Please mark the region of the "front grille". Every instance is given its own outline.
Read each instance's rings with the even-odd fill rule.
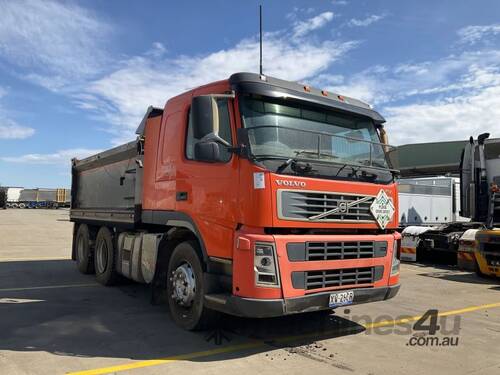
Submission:
[[[290,190],[280,190],[278,193],[278,209],[279,217],[283,219],[307,221],[320,222],[338,221],[365,222],[373,222],[375,221],[370,211],[370,207],[375,198],[374,196],[351,195],[339,193],[309,192]],[[315,216],[322,215],[319,217]]]
[[[366,267],[364,268],[357,268],[341,269],[318,271],[309,271],[305,272],[305,288],[308,290],[326,288],[334,287],[351,286],[363,284],[370,284],[374,282],[374,267]]]
[[[373,258],[374,256],[374,241],[358,241],[356,242],[306,242],[306,260],[310,261],[327,260],[356,259]]]

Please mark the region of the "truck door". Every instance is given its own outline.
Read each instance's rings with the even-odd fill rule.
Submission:
[[[238,163],[237,156],[225,149],[222,150],[222,162],[210,163],[197,160],[194,153],[194,146],[198,140],[193,135],[190,112],[188,109],[186,119],[185,138],[183,152],[177,171],[176,202],[176,210],[188,213],[195,221],[198,228],[201,233],[209,255],[225,258],[231,258],[232,252],[234,230],[236,226],[238,205]],[[219,116],[219,136],[231,144],[235,143],[235,125],[232,99],[221,98],[217,100]]]

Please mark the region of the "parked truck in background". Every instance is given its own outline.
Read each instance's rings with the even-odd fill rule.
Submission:
[[[20,194],[23,189],[22,187],[6,187],[7,195],[7,208],[17,208],[18,206],[19,198]]]
[[[452,263],[456,262],[461,269],[472,270],[482,274],[500,275],[500,230],[494,228],[499,225],[500,215],[500,139],[488,139],[489,134],[483,134],[476,140],[471,139],[465,146],[461,158],[459,179],[451,177],[447,178],[442,177],[401,180],[399,189],[401,225],[410,224],[402,232],[401,260],[416,261],[418,256],[429,254],[436,255],[443,251],[453,255],[447,259]],[[444,221],[438,225],[424,225],[427,224],[436,224],[440,219]],[[450,185],[456,187],[449,190]],[[412,189],[416,195],[411,195]],[[418,189],[415,185],[421,185]],[[446,221],[448,215],[450,221]],[[431,210],[438,213],[433,214]]]
[[[295,83],[250,73],[236,73],[229,78],[191,90],[169,100],[163,109],[150,107],[137,130],[137,140],[82,160],[73,159],[71,221],[75,222],[72,255],[82,273],[95,273],[100,284],[112,286],[120,275],[150,285],[154,292],[165,292],[174,322],[186,329],[203,328],[219,312],[249,317],[269,317],[334,308],[339,306],[385,300],[395,296],[399,288],[399,265],[398,200],[395,175],[386,154],[392,152],[383,129],[384,118],[361,101]]]
[[[55,189],[42,189],[44,188],[27,189],[16,187],[9,187],[7,190],[7,208],[51,208],[70,207],[71,193],[70,189],[59,188]]]
[[[0,186],[0,209],[6,209],[7,207],[7,189]]]
[[[401,253],[401,259],[405,261],[417,261],[417,252],[420,260],[434,256],[439,253],[448,255],[448,259],[452,262],[456,261],[460,238],[467,229],[477,227],[475,223],[469,224],[470,219],[460,216],[460,179],[455,177],[439,176],[435,177],[410,178],[398,180],[400,226],[403,234]]]
[[[475,269],[479,274],[484,275],[500,277],[500,139],[489,139],[489,133],[481,134],[476,141],[471,137],[463,153],[461,165],[462,169],[461,176],[461,193],[462,215],[470,217],[472,221],[481,224],[481,228],[471,231],[461,238],[459,252],[463,258],[462,263],[469,264],[469,268]]]

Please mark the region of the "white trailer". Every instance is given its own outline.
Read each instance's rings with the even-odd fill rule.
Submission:
[[[403,229],[402,237],[401,260],[416,261],[418,247],[430,251],[434,250],[456,252],[458,248],[460,236],[466,229],[462,226],[471,219],[460,216],[460,179],[455,177],[440,176],[433,177],[401,179],[398,184],[398,188],[400,224]]]
[[[8,187],[7,190],[7,206],[8,208],[13,207],[18,207],[18,204],[21,192],[24,188],[22,187]]]
[[[460,216],[460,179],[455,177],[449,177],[442,176],[438,177],[433,177],[402,179],[398,182],[399,213],[400,225],[404,227],[415,225],[418,226],[431,226],[445,224],[455,222],[467,222],[471,219]]]

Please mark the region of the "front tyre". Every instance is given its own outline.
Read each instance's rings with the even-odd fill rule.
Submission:
[[[205,307],[203,302],[206,291],[201,261],[196,250],[199,245],[193,241],[187,241],[181,243],[175,248],[169,261],[167,277],[167,293],[169,306],[172,317],[176,324],[186,330],[200,330],[205,329],[211,326],[216,318],[217,314],[216,312]]]

